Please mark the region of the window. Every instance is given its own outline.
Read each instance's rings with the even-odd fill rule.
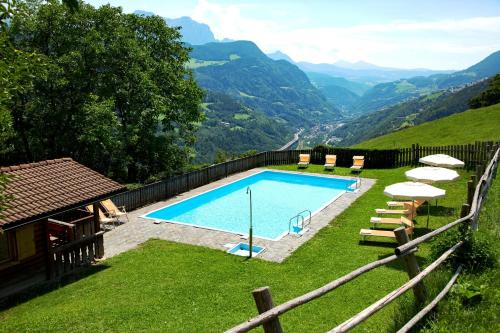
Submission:
[[[34,225],[32,224],[16,229],[16,233],[17,255],[17,260],[22,260],[26,258],[30,257],[36,254],[36,250],[34,229]]]
[[[9,242],[8,238],[7,233],[3,232],[2,234],[0,231],[0,263],[10,260]]]

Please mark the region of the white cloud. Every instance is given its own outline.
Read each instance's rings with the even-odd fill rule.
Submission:
[[[223,5],[207,0],[200,0],[192,13],[193,19],[209,24],[217,38],[229,38],[239,40],[253,40],[266,52],[281,50],[297,61],[322,62],[334,62],[340,59],[350,61],[363,60],[386,66],[448,68],[466,67],[479,60],[489,53],[500,49],[500,17],[476,17],[457,20],[423,21],[416,22],[404,21],[389,22],[385,24],[366,24],[343,27],[315,27],[298,29],[292,26],[286,26],[287,21],[280,20],[278,15],[274,21],[253,18],[247,13],[253,4],[237,4]],[[447,58],[453,58],[451,62]]]

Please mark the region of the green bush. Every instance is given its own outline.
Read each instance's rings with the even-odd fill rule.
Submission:
[[[474,233],[469,230],[464,233],[466,237],[462,237],[460,230],[453,230],[437,237],[431,244],[431,260],[434,261],[443,253],[461,240],[465,238],[465,243],[448,259],[447,264],[455,267],[459,264],[462,264],[466,270],[473,272],[479,272],[495,266],[496,262],[496,252],[490,241]]]
[[[471,283],[465,281],[461,283],[454,285],[452,291],[452,296],[459,300],[464,305],[475,305],[479,303],[482,299],[487,285],[482,285],[478,286]]]
[[[500,74],[498,74],[493,78],[491,79],[489,85],[488,89],[469,101],[470,108],[474,109],[492,105],[500,103]]]
[[[318,152],[324,153],[325,152],[331,152],[334,148],[335,147],[325,144],[319,144],[313,148],[313,151]]]

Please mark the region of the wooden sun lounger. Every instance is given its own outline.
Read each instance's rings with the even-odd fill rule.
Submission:
[[[361,237],[362,235],[363,241],[365,241],[366,237],[383,237],[388,238],[395,239],[395,233],[392,231],[383,230],[365,229],[361,229],[360,232]],[[413,228],[410,228],[410,227],[405,229],[406,233],[411,237],[413,233]]]
[[[355,171],[357,172],[361,172],[361,171],[364,166],[364,156],[353,156],[353,164],[350,168],[352,173],[353,172]]]
[[[379,208],[375,209],[375,213],[382,215],[382,214],[395,215],[400,215],[411,216],[413,220],[416,215],[416,209],[409,203],[405,203],[404,206],[405,209],[389,209]]]
[[[387,204],[390,207],[404,207],[406,203],[407,204],[415,207],[415,209],[416,209],[425,203],[425,200],[415,200],[415,202],[409,201],[388,201]]]
[[[408,209],[403,210],[389,209],[375,209],[375,211],[377,214],[381,214],[398,215],[409,215],[411,214],[411,210],[406,210]]]
[[[106,216],[104,212],[100,209],[99,210],[99,222],[103,225],[111,225],[114,227],[115,227],[115,223],[118,223],[118,219],[115,217],[110,217]],[[91,213],[93,213],[93,205],[88,205],[87,207],[86,205],[86,210]]]
[[[125,216],[128,222],[129,221],[127,213],[124,206],[118,207],[113,203],[111,199],[106,199],[108,200],[101,201],[101,204],[110,216],[114,217],[119,219],[120,217]]]
[[[300,168],[304,168],[308,166],[310,162],[310,154],[300,154],[299,157],[298,167]]]
[[[375,217],[371,217],[370,222],[374,224],[375,228],[378,224],[383,224],[396,225],[400,226],[403,225],[407,227],[413,227],[413,222],[409,219],[403,216],[399,217],[401,218],[387,218]]]
[[[334,169],[335,165],[336,167],[336,162],[337,156],[335,155],[326,155],[325,158],[325,163],[324,168],[327,169]]]

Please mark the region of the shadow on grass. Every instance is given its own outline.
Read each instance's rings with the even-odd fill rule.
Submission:
[[[439,207],[433,206],[430,210],[431,217],[434,216],[448,216],[452,217],[455,216],[456,212],[456,209],[452,207],[448,207],[438,206]]]
[[[415,228],[413,232],[412,239],[414,239],[422,236],[432,231],[433,231],[433,229],[422,226],[422,227]],[[431,222],[430,220],[429,224],[429,226]]]
[[[393,242],[389,242],[372,240],[360,240],[358,243],[358,245],[365,246],[372,246],[388,248],[395,248],[397,244]]]
[[[109,268],[110,266],[102,263],[100,264],[87,267],[73,274],[70,274],[54,281],[46,281],[30,287],[24,290],[0,300],[0,312],[14,306],[21,304],[39,296],[49,293],[55,290],[102,271]]]

